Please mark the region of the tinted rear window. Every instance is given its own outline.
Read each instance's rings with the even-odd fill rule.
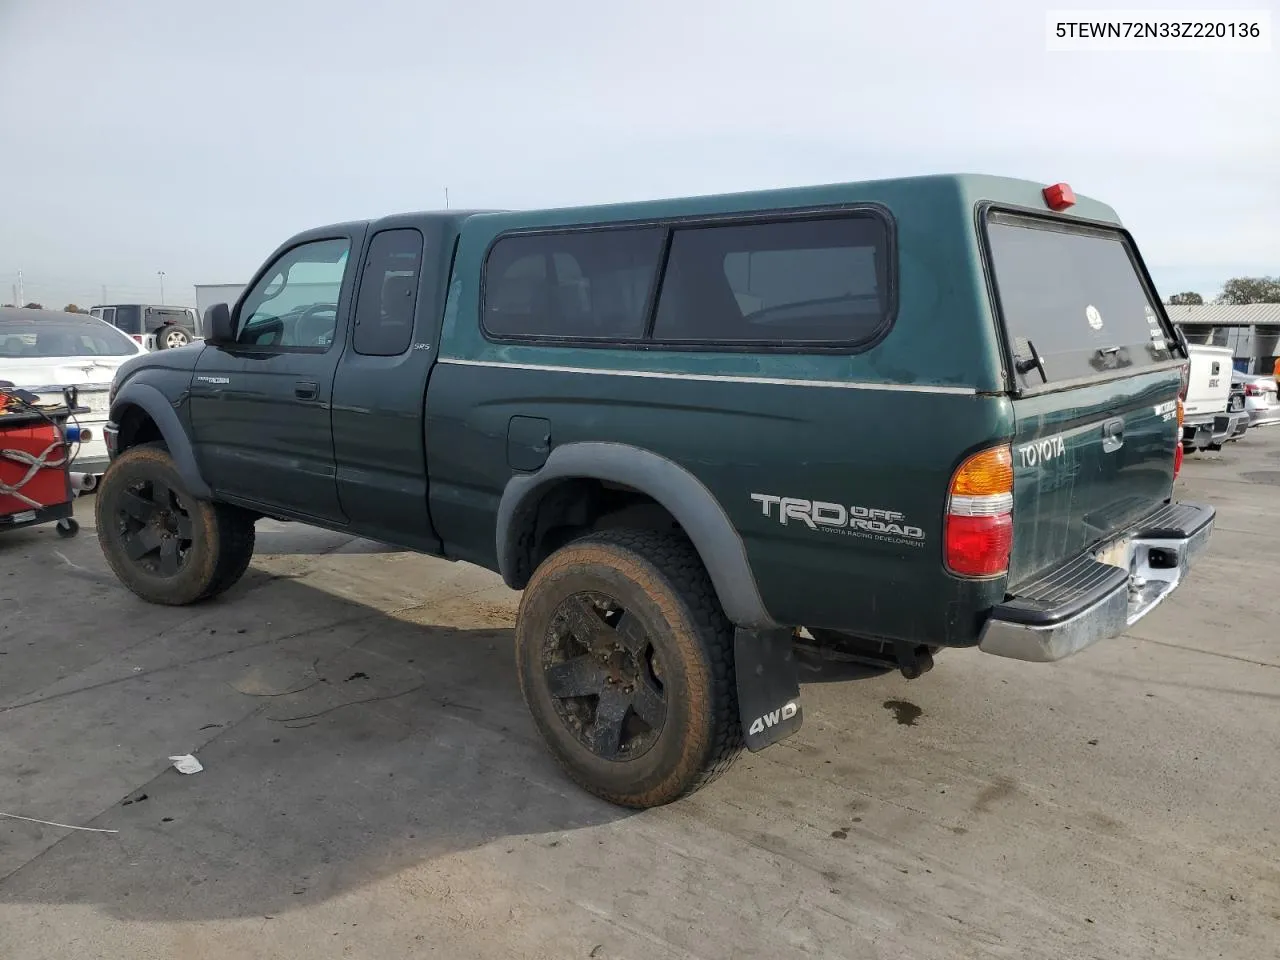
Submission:
[[[987,222],[990,257],[1000,306],[1018,371],[1017,380],[1024,388],[1144,367],[1172,359],[1171,342],[1142,283],[1132,251],[1123,236],[1115,231],[1060,224],[993,212]]]
[[[888,237],[885,222],[874,214],[846,217],[675,229],[653,332],[656,340],[681,341],[849,343],[872,339],[886,321],[888,309]]]
[[[644,336],[646,311],[662,251],[665,231],[659,227],[508,236],[495,244],[486,263],[483,321],[486,332],[501,337],[559,337],[577,339],[635,339]]]
[[[132,356],[138,352],[138,346],[130,339],[106,324],[90,318],[83,320],[57,320],[39,319],[28,322],[12,321],[0,323],[0,362],[7,358],[36,359],[88,356]]]
[[[191,321],[191,316],[185,309],[177,308],[149,307],[146,312],[149,327],[169,323],[167,324],[189,325]]]

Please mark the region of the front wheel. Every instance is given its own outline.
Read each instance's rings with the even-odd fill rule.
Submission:
[[[215,596],[232,586],[247,570],[254,548],[254,518],[235,508],[196,499],[186,489],[168,451],[161,446],[149,444],[127,450],[114,460],[100,481],[95,507],[97,534],[109,566],[124,585],[144,600],[163,605],[186,605]]]
[[[589,792],[622,806],[645,808],[665,804],[693,792],[726,771],[742,749],[733,658],[733,628],[721,608],[709,578],[690,542],[669,534],[634,530],[612,530],[575,541],[555,552],[537,568],[522,597],[516,629],[517,668],[522,692],[539,732],[570,777]]]

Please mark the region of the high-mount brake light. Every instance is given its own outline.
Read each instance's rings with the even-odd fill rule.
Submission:
[[[1013,468],[1011,447],[1004,445],[973,454],[959,466],[951,481],[944,532],[944,557],[946,568],[955,575],[973,578],[991,578],[1007,573],[1012,544]]]
[[[1071,187],[1065,181],[1044,187],[1043,194],[1045,201],[1049,208],[1055,211],[1062,211],[1076,204],[1076,197]]]

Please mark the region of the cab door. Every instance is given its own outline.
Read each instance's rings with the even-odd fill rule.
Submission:
[[[206,480],[220,496],[267,510],[331,524],[345,524],[346,518],[338,498],[331,419],[334,378],[346,336],[354,274],[351,252],[360,250],[364,230],[335,230],[305,235],[279,253],[261,273],[235,309],[236,343],[207,346],[197,363],[191,390],[191,416],[200,465]]]
[[[367,245],[357,290],[350,341],[336,374],[333,396],[333,425],[338,497],[352,528],[370,537],[436,553],[440,546],[429,514],[424,409],[427,379],[436,357],[442,297],[452,255],[452,241],[438,222],[411,223],[393,220],[374,227]]]

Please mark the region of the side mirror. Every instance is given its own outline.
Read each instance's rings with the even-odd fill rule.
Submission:
[[[235,339],[235,329],[230,309],[226,303],[218,303],[212,305],[206,310],[203,324],[206,342],[216,345],[224,345],[234,343]]]

